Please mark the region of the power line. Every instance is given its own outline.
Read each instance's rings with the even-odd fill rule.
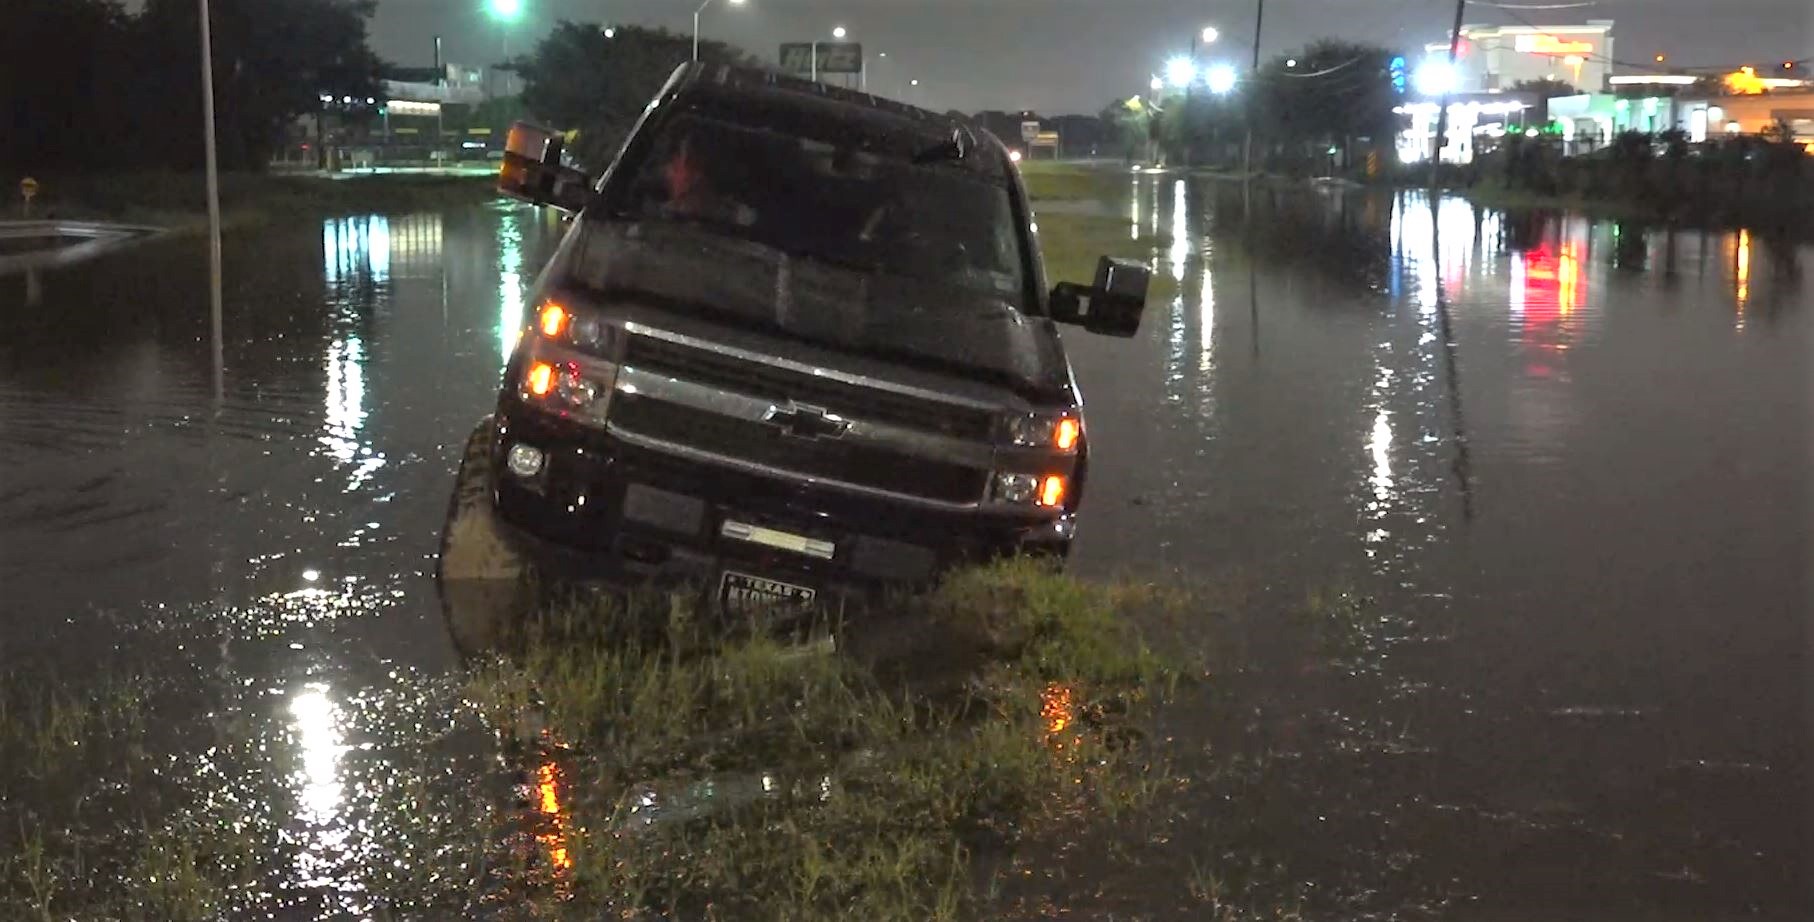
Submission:
[[[1491,7],[1506,10],[1520,10],[1539,11],[1587,8],[1599,5],[1595,0],[1583,2],[1548,4],[1510,4],[1491,2],[1484,0],[1469,0],[1473,5]]]

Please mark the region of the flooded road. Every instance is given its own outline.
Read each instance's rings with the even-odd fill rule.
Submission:
[[[1374,910],[1405,894],[1456,918],[1527,918],[1612,909],[1635,918],[1803,918],[1811,818],[1809,642],[1810,252],[1745,234],[1681,232],[1566,216],[1516,218],[1414,195],[1253,194],[1203,179],[1132,177],[1100,200],[1054,204],[1042,221],[1088,216],[1095,250],[1149,258],[1168,285],[1133,343],[1066,334],[1091,411],[1092,491],[1075,562],[1082,571],[1245,586],[1262,623],[1251,626],[1257,704],[1245,713],[1269,753],[1297,764],[1307,790],[1276,838],[1300,855],[1299,874],[1375,892]],[[434,554],[457,459],[471,424],[487,410],[531,280],[562,229],[554,217],[504,205],[442,214],[345,218],[228,239],[226,392],[210,393],[204,264],[194,240],[161,241],[0,288],[0,669],[82,678],[101,662],[222,677],[239,708],[273,717],[298,753],[297,798],[322,812],[371,794],[340,761],[375,779],[370,745],[397,719],[445,728],[452,718],[391,701],[455,665],[433,592]],[[1370,600],[1338,669],[1305,667],[1268,643],[1264,620],[1330,591]],[[1186,701],[1168,719],[1183,740],[1213,737],[1229,717]],[[1181,844],[1213,802],[1177,821]],[[1054,274],[1076,279],[1090,267],[1060,261]]]

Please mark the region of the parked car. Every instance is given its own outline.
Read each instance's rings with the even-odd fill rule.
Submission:
[[[536,284],[522,338],[509,360],[489,433],[487,492],[496,514],[539,563],[615,581],[682,580],[705,584],[726,607],[807,605],[933,579],[950,566],[1012,554],[1066,555],[1085,491],[1091,450],[1079,395],[1056,324],[1127,337],[1137,330],[1150,276],[1142,264],[1103,259],[1092,284],[1047,288],[1026,191],[1002,142],[966,121],[862,94],[756,70],[694,64],[678,68],[635,127],[617,158],[597,181],[562,162],[560,134],[521,123],[512,131],[499,181],[503,192],[579,215]]]

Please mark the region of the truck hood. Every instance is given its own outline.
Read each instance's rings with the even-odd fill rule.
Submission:
[[[572,248],[565,280],[608,296],[619,296],[673,309],[709,313],[715,318],[842,350],[985,378],[1036,400],[1061,399],[1068,387],[1068,371],[1057,335],[1049,320],[1026,316],[1001,297],[934,280],[910,279],[855,270],[791,255],[770,247],[677,224],[588,222],[584,223]]]

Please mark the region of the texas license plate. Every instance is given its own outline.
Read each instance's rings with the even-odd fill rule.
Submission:
[[[816,589],[734,571],[724,571],[719,599],[727,612],[756,612],[799,611],[810,607],[816,599]]]

